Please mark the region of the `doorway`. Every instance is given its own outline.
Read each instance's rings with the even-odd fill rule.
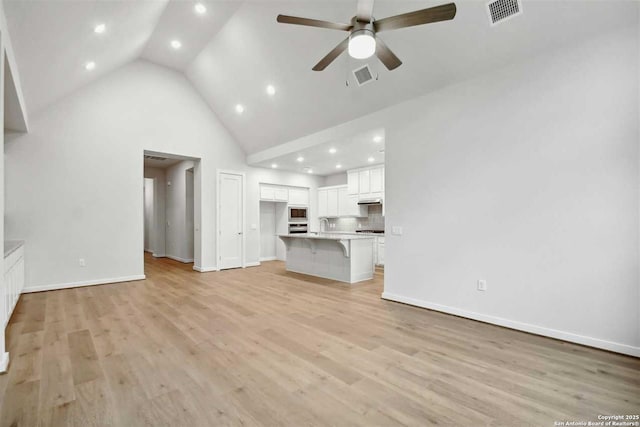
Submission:
[[[244,173],[234,172],[218,171],[218,186],[217,190],[218,198],[218,237],[217,241],[218,267],[220,270],[244,267],[245,240],[244,231],[244,218],[245,214],[244,209],[244,185],[245,177]]]
[[[165,257],[186,264],[200,265],[199,261],[200,251],[195,247],[197,242],[202,241],[195,234],[199,232],[200,227],[196,224],[196,206],[200,206],[200,186],[195,183],[200,179],[200,159],[172,154],[144,151],[144,250],[156,258]]]

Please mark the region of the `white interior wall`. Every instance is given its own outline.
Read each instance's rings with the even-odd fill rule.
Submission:
[[[29,134],[14,137],[5,147],[11,164],[7,169],[7,214],[11,237],[26,240],[27,288],[31,290],[80,284],[142,278],[143,272],[143,205],[140,200],[143,171],[142,157],[144,150],[179,154],[201,159],[201,167],[195,171],[197,182],[201,179],[206,187],[196,217],[202,227],[203,241],[196,242],[206,268],[215,268],[215,172],[218,167],[245,169],[244,154],[182,74],[144,61],[137,61],[87,86],[33,117]],[[86,259],[86,268],[77,266],[80,256]]]
[[[187,236],[187,182],[186,173],[188,169],[192,169],[195,165],[193,161],[183,161],[166,168],[166,200],[165,204],[166,214],[166,256],[182,262],[193,262],[193,235]],[[193,206],[193,194],[192,192],[190,202]],[[187,247],[191,243],[191,248]]]
[[[640,355],[640,196],[639,121],[639,39],[637,26],[618,29],[492,72],[295,141],[290,144],[347,136],[382,126],[386,135],[386,223],[385,298],[430,308],[540,334],[630,354]],[[487,292],[476,291],[478,278],[488,280]],[[393,227],[402,227],[402,235],[393,235]]]
[[[185,199],[185,212],[186,210],[185,219],[185,259],[194,259],[194,243],[195,245],[194,237],[195,229],[194,225],[195,223],[194,210],[195,204],[194,181],[194,168],[191,168],[185,171],[185,192],[186,190]]]
[[[346,172],[342,173],[336,174],[326,176],[324,180],[323,186],[348,185],[347,184],[347,173]]]
[[[154,225],[153,221],[154,215],[154,200],[153,196],[154,192],[154,179],[150,178],[144,178],[144,185],[143,195],[144,201],[144,250],[151,253],[151,246],[152,234],[154,230]]]
[[[261,237],[260,244],[260,260],[262,261],[276,259],[276,202],[260,202],[260,233]]]
[[[147,167],[144,167],[144,178],[153,180],[154,184],[153,203],[154,201],[153,216],[153,227],[150,231],[150,252],[156,257],[162,257],[165,255],[166,229],[165,224],[166,220],[165,213],[165,203],[166,197],[165,193],[166,187],[166,179],[164,169]]]
[[[187,156],[201,159],[194,169],[194,191],[203,195],[194,208],[195,228],[202,230],[202,241],[196,232],[194,258],[201,256],[202,265],[196,267],[204,271],[216,270],[215,176],[217,168],[247,172],[246,231],[247,266],[259,263],[259,182],[318,188],[321,177],[248,167],[243,152],[182,74],[144,61],[135,61],[85,87],[32,117],[29,134],[12,136],[6,145],[7,165],[7,209],[6,214],[8,238],[26,240],[26,289],[30,291],[143,278],[143,207],[140,198],[143,176],[143,150]],[[312,195],[311,212],[315,212],[317,201]],[[80,257],[86,259],[86,267],[78,267]]]
[[[386,242],[385,297],[542,334],[640,356],[638,205],[638,39],[632,27],[581,44],[445,89],[398,107],[413,120],[387,129],[386,227],[403,226],[403,236],[390,235]],[[476,291],[477,279],[488,280],[487,292]]]

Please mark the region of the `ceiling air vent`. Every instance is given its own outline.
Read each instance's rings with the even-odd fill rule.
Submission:
[[[355,79],[359,87],[374,80],[374,77],[367,63],[366,65],[355,70],[353,72]]]
[[[522,5],[520,0],[497,0],[487,3],[487,8],[492,27],[496,25],[521,14],[522,14]]]
[[[168,160],[165,158],[156,156],[148,155],[144,155],[144,158],[147,159],[152,160],[163,161]]]

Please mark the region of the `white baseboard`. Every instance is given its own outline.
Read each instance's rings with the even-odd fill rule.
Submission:
[[[163,258],[167,256],[164,254],[158,254],[154,253],[151,255],[155,258]]]
[[[202,267],[194,265],[193,268],[196,271],[204,273],[205,272],[215,272],[220,270],[216,267]]]
[[[114,278],[92,280],[59,284],[42,285],[38,285],[25,288],[21,293],[27,293],[47,291],[89,286],[125,282],[143,280],[147,277],[144,275],[136,275],[134,276],[129,276]]]
[[[274,257],[260,257],[260,262],[274,261],[277,260],[277,257],[273,256]]]
[[[4,352],[0,357],[0,374],[4,373],[7,371],[10,359],[9,357],[9,353],[8,352]]]
[[[246,262],[245,267],[253,267],[260,266],[260,262],[249,262],[251,263],[247,263]]]
[[[164,257],[170,258],[170,259],[184,263],[193,263],[194,261],[194,259],[186,259],[171,255],[167,255]]]
[[[462,309],[439,304],[394,294],[387,292],[383,292],[382,298],[388,300],[407,304],[484,322],[530,333],[588,346],[602,349],[633,356],[640,357],[640,347],[636,347],[624,344],[599,339],[535,325],[469,311]]]

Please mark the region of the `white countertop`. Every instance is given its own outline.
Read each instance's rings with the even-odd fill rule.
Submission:
[[[17,249],[24,245],[24,241],[18,240],[7,240],[9,241],[4,241],[4,256],[5,258],[15,251]]]
[[[360,232],[351,231],[334,231],[330,234],[342,234],[357,235],[361,235],[373,237],[385,237],[385,234],[383,233]]]
[[[294,234],[282,234],[278,236],[280,237],[297,238],[306,239],[335,240],[351,240],[370,239],[374,237],[367,235],[368,236],[359,235],[363,233],[355,234],[327,233],[298,233]]]

